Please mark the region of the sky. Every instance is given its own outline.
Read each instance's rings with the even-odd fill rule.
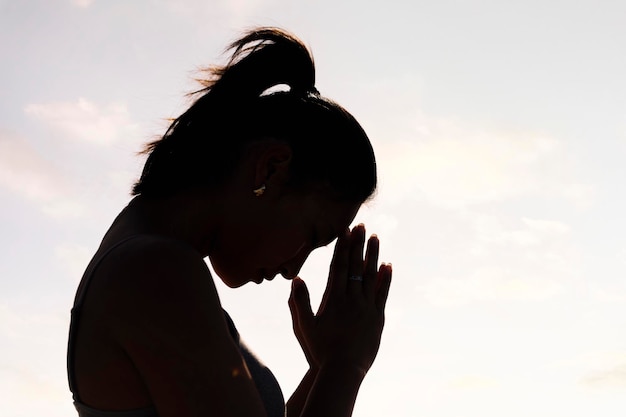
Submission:
[[[626,196],[624,189],[626,141],[626,2],[598,0],[531,0],[350,1],[222,0],[0,0],[0,225],[0,407],[3,416],[69,416],[74,412],[64,370],[70,306],[81,274],[115,216],[129,200],[129,188],[139,174],[144,160],[136,154],[144,143],[163,133],[169,119],[184,111],[198,68],[225,61],[224,47],[245,29],[266,24],[292,30],[312,48],[317,67],[317,89],[350,110],[370,135],[378,160],[380,187],[375,199],[362,208],[355,219],[381,238],[381,260],[394,264],[394,280],[387,306],[387,321],[379,354],[360,391],[353,416],[502,417],[617,417],[626,414]],[[308,367],[292,333],[288,306],[289,282],[279,280],[230,290],[218,281],[220,297],[247,343],[274,372],[288,397]],[[314,252],[301,272],[317,305],[324,287],[333,245]]]

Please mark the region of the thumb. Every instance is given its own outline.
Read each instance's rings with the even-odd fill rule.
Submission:
[[[298,277],[295,277],[292,281],[290,304],[293,319],[298,321],[299,326],[306,334],[312,328],[314,320],[314,316],[311,308],[309,292],[304,281]]]

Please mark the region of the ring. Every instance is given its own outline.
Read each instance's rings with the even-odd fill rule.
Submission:
[[[354,281],[363,281],[363,277],[359,275],[351,275],[349,278],[349,280]]]

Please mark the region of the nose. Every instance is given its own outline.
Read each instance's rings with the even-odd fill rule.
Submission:
[[[285,279],[292,279],[296,277],[300,271],[303,265],[310,254],[312,250],[301,250],[296,256],[281,266],[280,273]]]

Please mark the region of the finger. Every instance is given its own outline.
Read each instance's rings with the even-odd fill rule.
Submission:
[[[372,235],[368,241],[366,253],[365,257],[363,278],[364,278],[363,284],[365,293],[367,297],[373,300],[377,283],[377,276],[379,249],[379,241],[377,235]]]
[[[294,322],[294,331],[297,325],[298,331],[302,337],[310,333],[314,322],[314,316],[311,308],[309,292],[304,281],[297,277],[292,280],[292,284],[290,302],[290,307],[292,310],[292,316],[298,323]],[[293,311],[295,311],[295,316],[293,312]]]
[[[340,235],[335,245],[335,249],[331,263],[329,276],[320,309],[320,313],[325,306],[329,298],[339,296],[345,294],[346,284],[346,277],[348,273],[350,241],[350,232],[347,228],[342,236]]]
[[[293,330],[297,340],[301,347],[305,357],[308,363],[312,363],[313,359],[310,355],[310,350],[308,349],[307,336],[303,330],[300,321],[306,321],[307,313],[298,313],[298,302],[296,300],[296,292],[293,283],[292,285],[292,290],[288,302],[292,317]],[[301,303],[305,306],[310,306],[310,302],[308,302],[308,292],[305,285],[304,289],[306,293],[305,298]],[[308,327],[308,324],[304,325]],[[312,317],[312,312],[310,314]]]
[[[288,304],[290,311],[292,319],[292,325],[294,333],[300,342],[301,331],[298,320],[297,306],[296,305],[294,292],[293,285],[292,286],[290,294],[288,301]]]
[[[376,306],[380,312],[384,312],[385,307],[388,296],[390,286],[392,277],[392,264],[383,264],[380,268],[378,274],[378,280],[375,300]]]
[[[365,228],[363,224],[356,225],[352,232],[350,242],[349,264],[349,268],[347,279],[349,283],[349,291],[356,293],[362,293],[363,289],[363,273],[364,271],[363,252],[365,240]],[[353,277],[360,277],[360,279],[353,279]]]

